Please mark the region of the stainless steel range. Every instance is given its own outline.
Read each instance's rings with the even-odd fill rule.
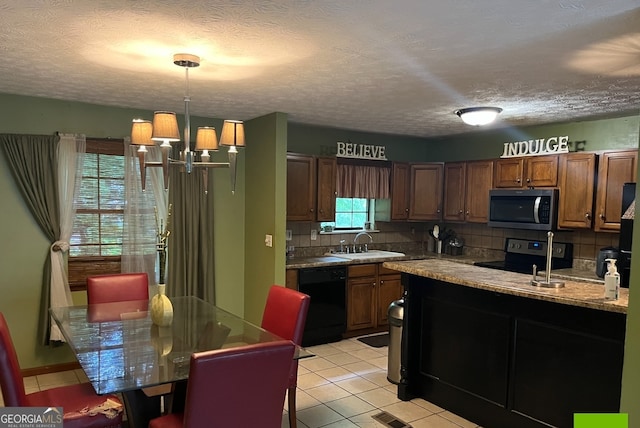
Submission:
[[[513,238],[507,238],[505,242],[505,260],[485,262],[476,262],[475,265],[479,266],[521,273],[532,273],[534,263],[541,272],[546,268],[547,241],[532,240]],[[552,247],[552,255],[551,270],[572,267],[573,255],[573,244],[569,243],[561,243],[553,242]]]

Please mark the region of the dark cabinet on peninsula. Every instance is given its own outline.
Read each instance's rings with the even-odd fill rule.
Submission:
[[[482,426],[496,428],[573,427],[573,413],[615,413],[619,411],[626,314],[562,304],[472,288],[403,273],[402,280],[406,290],[405,301],[401,379],[398,392],[401,399],[420,397]]]

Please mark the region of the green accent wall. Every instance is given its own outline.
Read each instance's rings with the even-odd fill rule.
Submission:
[[[285,262],[286,173],[287,127],[287,115],[283,113],[274,113],[263,117],[251,120],[247,129],[247,146],[251,140],[251,148],[247,150],[246,160],[247,164],[246,175],[247,187],[245,253],[244,312],[245,319],[260,325],[269,287],[274,284],[285,285]],[[272,247],[265,246],[265,237],[268,234],[272,235]]]
[[[638,148],[640,116],[625,117],[534,126],[520,128],[512,127],[473,132],[452,136],[428,139],[426,144],[429,148],[425,160],[446,162],[471,160],[494,159],[499,158],[503,151],[503,143],[568,135],[570,143],[584,142],[583,147],[585,151],[593,151],[634,148]],[[570,151],[575,150],[575,145],[570,145]]]
[[[312,155],[335,156],[337,142],[350,142],[361,144],[384,146],[386,158],[391,161],[421,161],[427,158],[429,147],[424,138],[411,137],[388,134],[380,134],[333,128],[293,123],[288,124],[288,141],[287,151],[294,153],[302,153]]]

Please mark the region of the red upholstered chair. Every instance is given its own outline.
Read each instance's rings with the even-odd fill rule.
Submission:
[[[290,340],[272,342],[258,343],[239,348],[222,349],[192,354],[191,358],[184,413],[173,413],[153,419],[149,422],[149,428],[243,427],[277,428],[281,426],[283,402],[288,383],[288,376],[294,352],[294,345]]]
[[[310,297],[295,290],[276,285],[274,285],[270,288],[265,307],[261,325],[264,329],[281,337],[292,341],[297,345],[301,345],[308,309],[309,309]],[[298,360],[293,360],[290,369],[288,391],[288,401],[289,423],[291,428],[297,427],[296,410],[296,396],[298,365]]]
[[[33,393],[26,394],[17,356],[6,321],[2,313],[0,313],[0,383],[5,407],[62,407],[64,412],[64,428],[93,428],[122,427],[122,403],[116,396],[110,395],[100,396],[96,394],[91,384],[87,383],[64,386]],[[111,419],[101,412],[92,416],[84,409],[96,409],[107,404],[114,403],[118,408]]]
[[[126,301],[145,300],[149,299],[148,277],[147,273],[122,273],[120,274],[112,274],[92,276],[87,278],[87,296],[89,304]]]

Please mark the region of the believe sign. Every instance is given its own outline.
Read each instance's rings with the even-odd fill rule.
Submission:
[[[518,142],[504,143],[503,154],[499,157],[504,158],[526,156],[532,156],[552,154],[567,153],[569,152],[568,146],[569,136],[562,136],[560,137],[552,137],[545,139],[538,139]]]
[[[387,160],[385,154],[385,146],[380,146],[352,143],[350,142],[337,142],[337,150],[336,157],[376,160]]]

